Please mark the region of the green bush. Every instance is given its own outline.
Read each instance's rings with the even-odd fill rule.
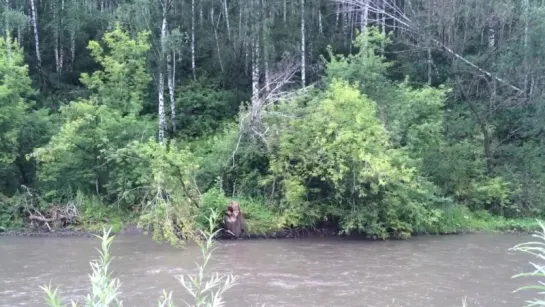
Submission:
[[[199,213],[196,219],[200,228],[207,227],[207,221],[208,211],[213,210],[221,213],[225,212],[228,203],[232,200],[238,202],[248,225],[248,230],[252,235],[259,234],[268,234],[280,230],[284,227],[288,226],[283,223],[282,216],[277,212],[273,211],[272,206],[268,205],[266,201],[262,200],[247,198],[228,198],[222,191],[217,188],[212,188],[201,196],[199,208]]]
[[[304,225],[309,222],[318,222],[320,218],[329,215],[338,220],[343,233],[360,232],[374,237],[385,238],[393,235],[405,237],[413,232],[413,227],[428,222],[434,201],[434,187],[418,176],[416,169],[406,162],[411,160],[404,152],[393,147],[389,136],[377,116],[375,103],[360,93],[358,89],[340,80],[333,80],[326,91],[308,102],[302,107],[292,105],[285,109],[298,116],[284,122],[279,133],[278,147],[272,154],[270,171],[273,175],[269,182],[276,182],[278,186],[277,198],[282,205],[281,209],[292,214],[296,225]],[[331,204],[335,210],[322,211],[325,204]]]

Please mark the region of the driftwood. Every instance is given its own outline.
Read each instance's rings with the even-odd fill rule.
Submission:
[[[21,208],[27,212],[27,218],[32,228],[39,228],[46,227],[49,231],[53,231],[53,230],[49,223],[53,223],[53,228],[59,228],[70,224],[74,224],[78,222],[78,210],[79,204],[73,202],[69,202],[65,204],[57,204],[59,205],[48,204],[49,209],[43,210],[36,207],[42,207],[45,203],[36,191],[24,185],[20,186],[27,191],[22,194],[24,203],[23,208]]]
[[[57,228],[71,224],[75,222],[77,218],[77,209],[72,203],[71,205],[61,206],[55,206],[50,208],[43,213],[38,210],[34,208],[27,208],[27,212],[29,213],[28,217],[32,225],[36,227],[45,226],[51,231],[53,231],[52,226],[51,228],[50,223],[53,223],[53,228]]]
[[[231,201],[228,206],[226,211],[226,215],[224,218],[224,226],[225,230],[229,232],[233,235],[238,238],[244,232],[249,235],[247,224],[240,209],[239,203],[235,201]]]

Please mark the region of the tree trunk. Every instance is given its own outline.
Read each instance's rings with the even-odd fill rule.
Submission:
[[[162,13],[161,34],[160,40],[161,48],[160,52],[158,70],[159,68],[158,85],[158,112],[159,116],[158,135],[158,141],[163,144],[165,137],[165,133],[167,125],[166,122],[166,118],[164,98],[164,81],[163,64],[165,56],[165,45],[167,25],[166,15],[167,11],[167,5],[166,1],[162,1]]]
[[[524,13],[524,57],[523,59],[524,73],[523,91],[528,92],[528,74],[529,70],[528,59],[528,51],[529,29],[529,0],[522,0],[522,2]]]
[[[360,31],[362,32],[364,31],[368,24],[368,19],[369,5],[368,1],[370,0],[364,0],[364,7],[362,11],[362,14],[360,18]]]
[[[301,10],[301,81],[303,89],[306,85],[306,68],[305,61],[306,63],[305,54],[305,42],[306,44],[305,37],[305,0],[300,0]]]
[[[267,46],[264,46],[264,60],[265,80],[265,91],[266,91],[265,95],[268,95],[266,94],[270,93],[271,88],[270,87],[270,80],[269,61],[269,54]]]
[[[218,14],[218,19],[217,23],[214,23],[214,10],[215,9],[211,8],[211,14],[212,20],[211,20],[214,31],[214,34],[216,43],[216,47],[218,55],[218,59],[220,67],[221,72],[223,73],[224,71],[224,67],[222,59],[219,41],[219,37],[218,35],[217,28],[219,25],[220,18],[221,14],[219,16]]]
[[[59,16],[59,68],[59,72],[62,72],[64,60],[64,48],[63,44],[64,36],[64,21],[63,19],[65,7],[65,0],[61,0],[61,10]]]
[[[386,35],[386,5],[385,1],[387,0],[381,0],[381,31],[384,36]],[[381,43],[381,55],[385,56],[384,55],[385,48],[384,41],[385,40],[382,40]]]
[[[255,16],[258,15],[259,17],[259,10],[255,10],[255,5],[252,10],[252,27],[254,31],[252,31],[252,79],[251,116],[250,122],[253,127],[258,126],[260,121],[259,112],[261,107],[261,103],[259,93],[259,82],[260,68],[259,70],[260,59],[259,28],[257,25],[257,21],[260,19]],[[253,0],[251,4],[256,4]]]
[[[42,71],[42,61],[40,49],[39,39],[38,22],[36,9],[35,0],[28,0],[30,1],[31,17],[30,15],[31,23],[33,28],[34,38],[35,47],[37,63],[37,67],[40,72]]]
[[[318,19],[319,29],[319,33],[323,35],[323,27],[322,14],[321,9],[319,9],[318,14]]]
[[[54,30],[53,28],[54,36],[53,34],[54,40],[54,48],[55,64],[56,72],[59,72],[59,34],[58,19],[58,15],[57,6],[56,4],[57,0],[51,0],[51,4],[52,18],[54,22]]]
[[[172,57],[169,51],[167,57],[167,83],[169,90],[170,103],[171,119],[172,133],[175,134],[176,132],[176,118],[175,97],[175,72],[176,56],[175,52],[172,52]]]
[[[227,0],[223,0],[223,5],[224,9],[225,19],[227,30],[228,40],[231,41],[231,32],[229,18],[229,14],[228,9]]]
[[[340,20],[341,8],[343,4],[341,2],[337,2],[336,5],[336,14],[335,25],[336,29],[338,29]]]
[[[428,30],[427,49],[427,82],[428,86],[431,86],[432,80],[432,67],[431,38],[431,32],[432,31]],[[427,23],[427,27],[429,30],[431,26],[431,22],[432,8],[431,1],[428,1]]]
[[[10,35],[9,32],[10,29],[9,16],[7,13],[10,9],[10,0],[5,0],[5,6],[4,10],[5,14],[4,13],[5,20],[4,18],[5,26],[4,25],[5,29],[6,40],[8,39]],[[18,36],[18,39],[20,39],[20,36]]]
[[[70,32],[70,37],[71,45],[70,49],[71,55],[70,62],[71,60],[71,69],[74,70],[75,54],[76,45],[75,34],[75,28],[72,28]]]
[[[204,16],[203,11],[204,6],[203,4],[204,0],[200,0],[199,3],[199,25],[202,29],[203,25]]]
[[[191,60],[192,72],[193,80],[196,80],[196,74],[195,53],[195,0],[191,0]]]
[[[283,21],[284,27],[287,27],[287,0],[284,0],[283,3]]]

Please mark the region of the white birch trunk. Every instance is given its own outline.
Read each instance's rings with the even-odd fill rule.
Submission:
[[[71,66],[72,71],[74,68],[75,56],[76,42],[75,38],[76,34],[75,28],[72,28],[70,32],[70,41],[71,47],[70,45],[71,59],[70,57],[71,65]]]
[[[76,38],[76,33],[77,23],[73,22],[71,23],[70,34],[70,67],[69,69],[73,71],[74,70],[75,54],[76,45],[76,41],[75,36]],[[81,7],[78,2],[78,0],[72,0],[71,4],[72,8],[78,6],[78,8],[82,8]]]
[[[211,14],[210,12],[211,18],[211,22],[214,30],[214,34],[215,38],[219,64],[220,65],[220,69],[222,73],[224,72],[224,68],[221,55],[221,51],[219,42],[219,38],[218,34],[217,29],[219,25],[221,14],[218,16],[218,19],[216,23],[214,23],[215,17],[214,8],[211,8]]]
[[[165,44],[167,24],[166,16],[167,8],[167,4],[165,0],[162,3],[163,15],[162,13],[161,35],[160,39],[161,47],[161,53],[159,57],[160,61],[159,65],[158,96],[158,105],[159,121],[158,130],[158,140],[161,144],[164,142],[166,129],[167,125],[166,122],[166,118],[164,96],[164,84],[163,63],[165,52]]]
[[[344,12],[341,12],[342,23],[343,31],[345,38],[349,37],[348,36],[348,16],[349,12],[348,5],[347,3],[343,3],[341,9]],[[348,42],[348,40],[345,39],[345,45],[347,42],[350,44],[352,42]]]
[[[356,12],[351,9],[350,12],[349,24],[350,34],[350,42],[354,41],[353,40],[353,36],[355,27],[354,28],[354,23],[356,19]],[[352,43],[349,43],[349,54],[352,54]]]
[[[244,50],[244,56],[245,74],[248,74],[251,65],[250,61],[252,61],[250,57],[250,49],[252,49],[251,54],[253,58],[253,38],[252,33],[250,33],[250,39],[247,38],[249,32],[251,32],[251,21],[250,23],[251,12],[250,14],[246,8],[243,15],[244,19],[244,23],[241,23],[244,27],[242,32],[244,36],[241,36],[242,46]],[[241,7],[241,13],[242,11],[242,5]]]
[[[265,45],[264,47],[264,61],[265,85],[265,89],[266,91],[265,96],[269,94],[271,90],[270,85],[270,80],[269,61],[269,54],[268,49]]]
[[[337,2],[336,5],[336,16],[335,25],[338,30],[340,19],[340,13],[342,4],[339,2]]]
[[[528,90],[528,74],[529,70],[528,59],[528,52],[529,30],[529,0],[523,0],[522,3],[524,11],[524,55],[523,62],[524,70],[524,76],[523,89],[526,93]]]
[[[192,70],[193,80],[196,80],[196,74],[195,53],[195,0],[191,0],[191,47],[191,62]]]
[[[431,39],[431,33],[428,33],[427,36],[428,37],[427,44],[427,82],[428,86],[431,86],[432,80],[432,59],[431,46],[431,42],[430,37]],[[427,23],[427,27],[430,28],[431,26],[431,20],[432,8],[431,1],[428,1]]]
[[[5,5],[4,12],[6,12],[4,15],[5,19],[4,20],[5,23],[4,28],[5,26],[5,31],[6,39],[8,38],[9,34],[9,32],[10,26],[7,12],[10,10],[10,2],[9,0],[5,0]]]
[[[204,0],[200,0],[199,3],[199,24],[202,29],[204,17],[203,10],[204,5],[203,4]]]
[[[250,49],[254,47],[250,46],[253,44],[245,41],[243,42],[244,54],[245,72],[247,75],[249,68],[249,64],[251,60],[250,57]],[[252,50],[252,56],[253,54],[253,49]]]
[[[55,55],[55,71],[59,73],[59,30],[57,20],[57,2],[56,0],[52,0],[51,3],[51,10],[53,14],[53,20],[55,24],[55,26],[53,30],[53,52]]]
[[[259,39],[254,36],[252,52],[253,53],[252,60],[252,99],[251,97],[252,110],[251,119],[252,123],[257,123],[259,120],[258,116],[259,116],[260,101],[259,92]]]
[[[35,0],[29,0],[30,2],[31,15],[30,17],[33,29],[34,35],[35,47],[37,62],[38,69],[41,71],[42,61],[40,50],[39,38],[38,29],[37,13],[36,10]]]
[[[217,28],[214,28],[214,32],[216,43],[217,51],[218,55],[218,59],[220,67],[221,72],[223,73],[224,71],[224,66],[222,60],[220,48],[219,41],[218,33],[217,32]]]
[[[163,143],[164,142],[166,126],[166,118],[164,102],[164,79],[163,72],[161,71],[159,72],[158,89],[158,108],[159,116],[158,139],[159,143]]]
[[[243,19],[242,0],[239,0],[239,34],[239,41],[242,41],[242,31]]]
[[[304,0],[300,0],[301,10],[301,77],[302,87],[306,87],[306,68],[305,61],[306,63],[305,54],[305,5],[305,1]]]
[[[224,9],[225,19],[227,30],[228,40],[231,41],[231,32],[229,18],[229,14],[228,9],[227,0],[223,0],[223,5]]]
[[[321,9],[319,9],[318,14],[319,31],[320,34],[323,34],[323,27],[322,14]]]
[[[283,3],[283,23],[286,28],[287,26],[287,0],[284,0]]]
[[[360,31],[363,32],[367,26],[368,24],[369,3],[369,0],[364,0],[364,6],[361,17],[360,18]]]
[[[59,72],[59,32],[57,16],[58,14],[56,4],[56,0],[52,0],[51,3],[51,9],[53,17],[53,20],[55,24],[54,29],[54,52],[56,68],[56,72]]]
[[[11,51],[10,44],[11,42],[9,40],[11,35],[10,34],[10,26],[7,12],[6,14],[5,15],[5,29],[6,49],[8,61],[11,61]],[[5,0],[5,13],[10,9],[10,4],[9,0]],[[21,36],[18,36],[18,40],[20,37]]]
[[[497,81],[493,78],[490,83],[491,85],[491,89],[489,105],[489,112],[494,112],[493,109],[494,111],[496,107],[497,93]],[[496,38],[495,23],[491,21],[489,28],[488,42],[489,52],[493,54],[496,44]]]
[[[251,124],[256,126],[259,122],[260,99],[259,92],[259,62],[260,64],[259,55],[260,51],[259,36],[259,27],[257,26],[257,22],[258,18],[255,18],[259,11],[254,7],[252,7],[252,16],[255,17],[251,19],[252,27],[254,30],[252,34],[252,92],[251,103],[252,107],[251,118]]]
[[[385,0],[382,0],[381,5],[382,3],[381,12],[381,31],[384,36],[386,35],[386,9],[385,11],[386,5]],[[385,50],[384,40],[382,40],[381,43],[381,54],[384,55],[384,48]]]
[[[213,8],[212,9],[211,7],[210,11],[209,15],[210,14],[209,18],[210,20],[210,24],[213,26],[215,26],[215,12]]]
[[[172,132],[176,134],[176,118],[175,95],[175,73],[176,55],[173,51],[171,57],[170,51],[167,55],[167,84],[169,91],[170,102],[171,120]]]
[[[63,19],[65,7],[65,0],[61,0],[61,10],[59,16],[59,28],[60,26],[59,33],[59,72],[62,72],[64,60],[64,48],[63,44],[64,32],[64,21]]]

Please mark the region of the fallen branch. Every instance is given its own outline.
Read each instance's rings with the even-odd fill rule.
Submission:
[[[54,216],[50,218],[47,218],[43,216],[39,216],[31,214],[28,219],[35,220],[45,223],[48,223],[57,221],[62,219],[66,219],[66,217],[62,215]]]

